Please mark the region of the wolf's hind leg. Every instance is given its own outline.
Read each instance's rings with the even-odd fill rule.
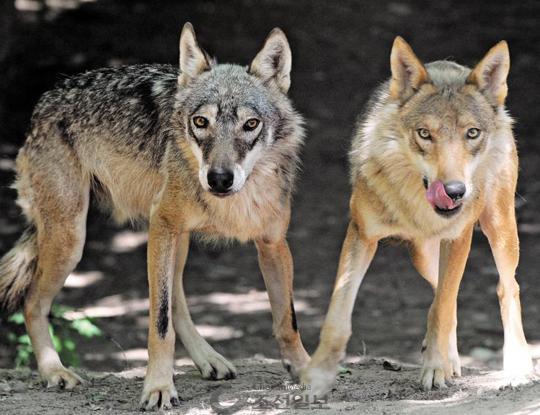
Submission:
[[[233,364],[228,361],[221,355],[214,350],[198,332],[192,321],[188,308],[183,287],[183,272],[186,261],[189,248],[189,233],[185,232],[179,236],[173,285],[172,315],[174,327],[179,337],[191,358],[200,371],[203,378],[214,380],[235,378],[237,373],[236,369]]]
[[[422,277],[428,281],[435,293],[438,285],[440,240],[436,238],[426,240],[416,240],[412,242],[411,251],[412,260],[415,267]],[[461,376],[461,365],[457,345],[457,308],[454,311],[454,318],[449,338],[448,358],[452,367],[452,374],[455,376]],[[422,346],[422,351],[424,351],[426,344],[425,339]]]
[[[505,199],[507,203],[499,203],[494,206],[487,206],[480,218],[481,227],[489,241],[499,275],[499,281],[497,289],[504,332],[504,346],[503,351],[504,371],[514,380],[521,382],[518,378],[533,373],[533,366],[529,349],[525,337],[522,324],[519,286],[515,278],[515,273],[519,259],[519,244],[514,209],[514,197],[513,192],[508,192]]]
[[[81,382],[81,378],[63,366],[51,340],[48,328],[48,317],[53,300],[62,287],[68,275],[75,267],[81,258],[86,234],[86,221],[89,198],[89,183],[83,176],[77,163],[68,163],[62,160],[58,160],[49,164],[54,171],[44,172],[41,166],[35,166],[42,170],[37,174],[30,174],[29,188],[18,190],[23,194],[32,195],[33,207],[32,206],[33,217],[37,230],[37,260],[36,271],[29,288],[24,304],[25,323],[29,334],[40,374],[47,382],[48,386],[58,386],[69,389]]]

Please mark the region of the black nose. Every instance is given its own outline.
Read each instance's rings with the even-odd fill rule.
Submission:
[[[466,187],[465,184],[459,181],[450,181],[444,184],[444,186],[445,190],[447,194],[451,199],[456,200],[461,199],[464,195],[466,191]]]
[[[234,180],[234,174],[231,170],[219,168],[215,168],[217,169],[212,169],[208,172],[207,179],[209,185],[212,190],[219,193],[224,193],[228,192],[233,184]]]

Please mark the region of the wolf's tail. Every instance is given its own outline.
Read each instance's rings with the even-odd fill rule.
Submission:
[[[38,255],[37,240],[37,231],[34,226],[27,228],[17,242],[15,246],[0,259],[0,310],[5,310],[8,312],[14,312],[21,306],[23,302],[28,289],[36,272]]]

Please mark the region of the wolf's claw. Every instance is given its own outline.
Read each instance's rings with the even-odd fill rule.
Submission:
[[[71,390],[76,386],[83,383],[83,379],[79,376],[73,372],[63,367],[56,369],[52,370],[42,375],[42,376],[47,383],[47,388],[55,387],[59,387],[60,389]]]

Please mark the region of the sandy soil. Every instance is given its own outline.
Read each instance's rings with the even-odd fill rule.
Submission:
[[[203,381],[194,366],[180,366],[176,368],[175,383],[181,398],[180,406],[165,412],[173,414],[250,414],[265,413],[272,414],[318,412],[327,414],[348,413],[387,414],[460,414],[469,413],[477,415],[518,414],[531,414],[540,412],[540,382],[513,387],[507,386],[499,372],[465,369],[462,378],[458,379],[448,388],[427,393],[422,391],[416,383],[419,367],[412,365],[404,365],[394,362],[389,366],[384,359],[364,359],[360,362],[346,364],[347,371],[339,377],[334,391],[323,399],[306,398],[301,391],[287,381],[287,375],[278,362],[266,359],[236,360],[239,375],[237,379],[229,381]],[[117,373],[78,371],[87,381],[85,385],[69,392],[43,388],[36,374],[30,371],[0,370],[0,406],[3,414],[25,415],[38,413],[42,415],[95,414],[123,414],[139,412],[137,402],[144,372],[143,368]]]

